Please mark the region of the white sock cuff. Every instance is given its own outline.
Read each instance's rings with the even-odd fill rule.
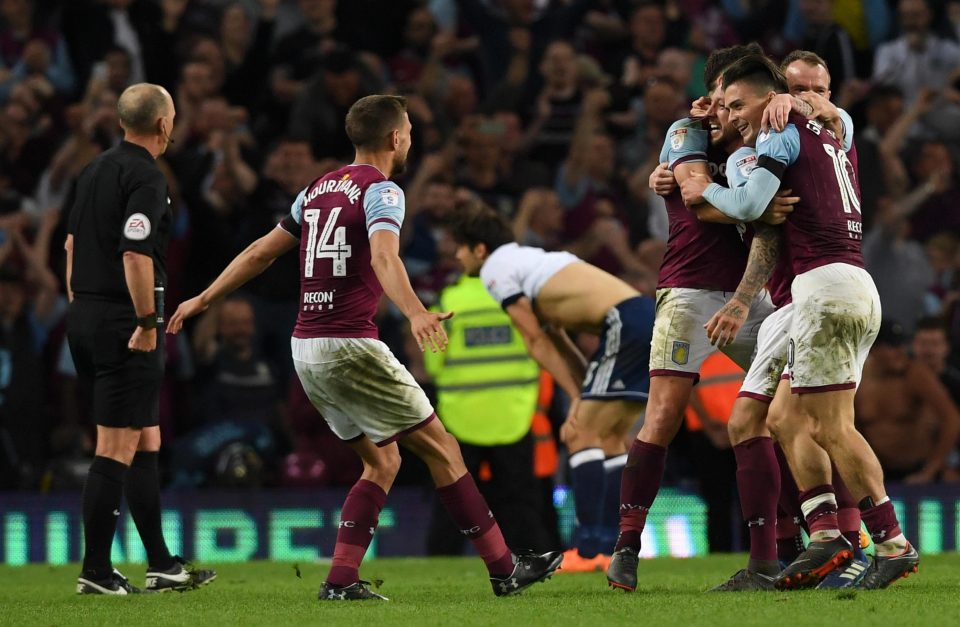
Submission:
[[[589,448],[580,451],[574,454],[569,457],[569,465],[572,470],[585,463],[598,461],[603,462],[605,458],[602,448]]]
[[[804,517],[808,516],[818,507],[823,504],[829,503],[836,507],[837,503],[836,498],[834,493],[827,493],[809,499],[800,504]]]
[[[604,460],[604,470],[607,472],[611,472],[621,470],[625,466],[627,459],[627,454],[625,453]]]
[[[875,502],[875,506],[878,506],[890,501],[890,500],[889,496],[885,495],[882,498]]]

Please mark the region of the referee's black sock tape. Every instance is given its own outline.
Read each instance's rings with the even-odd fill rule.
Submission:
[[[159,451],[138,451],[134,457],[129,471],[126,476],[126,499],[147,554],[148,563],[151,570],[167,570],[173,566],[174,561],[163,538],[161,513],[159,472],[158,467]]]
[[[116,529],[127,466],[120,461],[97,455],[91,464],[83,492],[82,515],[83,513],[85,547],[83,565],[84,574],[99,579],[104,579],[110,576],[112,569],[110,554],[112,542]]]

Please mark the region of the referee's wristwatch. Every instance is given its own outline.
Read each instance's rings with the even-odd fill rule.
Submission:
[[[141,317],[137,317],[137,326],[142,328],[146,330],[154,329],[158,327],[158,323],[156,311]]]

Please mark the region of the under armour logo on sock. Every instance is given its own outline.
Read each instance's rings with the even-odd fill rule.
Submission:
[[[760,517],[755,520],[751,520],[747,521],[748,528],[757,526],[757,527],[765,525],[765,517]]]
[[[118,516],[120,515],[120,511],[117,509],[116,509],[112,512],[114,516]]]

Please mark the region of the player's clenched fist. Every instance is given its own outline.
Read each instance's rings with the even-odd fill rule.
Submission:
[[[448,337],[440,322],[453,318],[454,312],[433,312],[426,311],[413,315],[410,319],[411,331],[422,353],[427,346],[434,352],[445,350],[448,342]]]
[[[685,205],[689,207],[703,202],[703,193],[711,182],[707,177],[699,173],[693,172],[680,184],[681,192]]]
[[[661,196],[666,196],[673,192],[677,187],[677,183],[673,173],[669,168],[669,163],[660,163],[651,174],[648,180],[649,187],[655,191],[655,193]]]

